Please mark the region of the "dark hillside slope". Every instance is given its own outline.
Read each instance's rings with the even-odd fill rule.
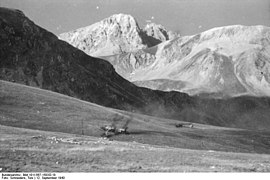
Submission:
[[[144,100],[142,99],[139,91],[135,91],[135,86],[119,77],[110,64],[104,61],[88,56],[83,52],[60,40],[53,34],[37,26],[26,17],[20,11],[13,11],[6,9],[0,9],[1,34],[0,55],[1,60],[0,65],[1,71],[0,78],[6,80],[47,89],[93,102],[108,106],[122,108],[123,102],[134,105],[140,106],[144,104]]]
[[[155,91],[144,88],[140,88],[127,81],[117,74],[111,64],[103,60],[95,58],[89,56],[65,42],[60,40],[53,34],[37,26],[31,21],[20,11],[3,8],[0,8],[0,79],[37,87],[57,92],[91,102],[105,106],[157,116],[223,126],[268,130],[270,127],[269,113],[270,107],[269,99],[239,97],[239,100],[232,99],[220,101],[191,97],[184,93]]]

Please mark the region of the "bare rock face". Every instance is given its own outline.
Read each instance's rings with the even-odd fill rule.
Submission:
[[[190,95],[210,94],[211,97],[231,97],[243,95],[260,96],[270,96],[270,28],[262,26],[244,26],[237,25],[217,28],[209,30],[193,36],[179,37],[162,43],[154,47],[143,50],[144,54],[140,55],[145,57],[150,53],[153,60],[145,59],[148,63],[136,67],[125,72],[120,66],[114,64],[113,57],[105,58],[115,66],[120,75],[140,86],[167,91],[173,90],[187,93]],[[135,60],[126,60],[124,61],[132,64]],[[140,61],[137,56],[135,61]]]
[[[156,39],[156,43],[151,43],[154,45],[156,45],[162,42],[173,39],[177,37],[180,37],[180,35],[172,31],[167,30],[165,27],[159,24],[151,23],[149,23],[144,27],[143,32],[149,37],[153,37],[153,39]]]
[[[109,17],[101,21],[89,26],[85,27],[69,32],[60,34],[59,38],[69,43],[75,47],[83,51],[89,55],[94,56],[105,56],[116,55],[125,53],[132,52],[154,46],[162,42],[172,38],[176,37],[176,34],[170,31],[167,31],[163,26],[152,23],[147,25],[144,30],[140,29],[140,28],[134,17],[130,15],[122,14],[117,14]]]
[[[143,40],[140,34],[140,29],[136,21],[132,16],[123,14],[118,14],[112,16],[92,25],[69,32],[61,34],[59,38],[66,41],[72,45],[82,50],[88,54],[94,56],[105,56],[124,53],[126,52],[130,52],[147,47],[147,44]]]

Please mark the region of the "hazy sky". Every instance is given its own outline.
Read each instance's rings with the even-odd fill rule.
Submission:
[[[144,26],[147,20],[160,24],[171,30],[178,31],[183,35],[191,35],[214,27],[237,24],[248,25],[261,25],[270,26],[270,0],[0,0],[0,6],[14,8],[22,10],[27,16],[37,24],[54,33],[57,34],[75,29],[81,27],[87,26],[108,17],[113,14],[123,13],[130,14],[136,18],[140,26]]]

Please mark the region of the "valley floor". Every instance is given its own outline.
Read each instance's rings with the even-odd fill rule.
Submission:
[[[0,168],[2,172],[96,172],[270,172],[270,155],[262,154],[235,153],[227,152],[222,152],[207,150],[192,150],[162,146],[148,145],[135,142],[127,142],[111,141],[97,137],[85,136],[55,132],[49,132],[4,126],[0,126]]]

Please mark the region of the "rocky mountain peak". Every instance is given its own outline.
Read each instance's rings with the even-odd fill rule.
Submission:
[[[140,28],[135,18],[130,15],[124,14],[115,14],[103,20],[92,25],[69,32],[60,34],[59,38],[69,43],[75,47],[85,52],[89,55],[96,56],[107,56],[120,54],[132,52],[154,46],[162,42],[180,36],[175,33],[171,31],[166,30],[163,26],[153,23],[147,24],[145,28],[143,29]]]
[[[135,50],[140,49],[147,47],[140,35],[140,29],[137,22],[134,17],[130,15],[122,14],[117,14],[109,17],[103,20],[92,25],[69,32],[61,34],[59,38],[66,41],[72,45],[82,50],[88,54],[94,56],[106,56],[115,54],[119,54],[127,52],[131,52]]]
[[[122,35],[128,35],[128,37],[138,36],[140,29],[137,22],[134,17],[130,16],[132,15],[122,14],[115,14],[103,20],[99,23],[99,27],[109,35],[121,36]]]
[[[172,39],[176,38],[178,36],[177,33],[170,31],[169,31],[163,26],[159,24],[152,23],[148,23],[144,28],[143,30],[147,35],[155,38],[161,41],[162,42]]]
[[[126,14],[125,14],[119,13],[121,14],[116,14],[111,16],[107,18],[100,22],[108,23],[109,24],[113,24],[118,23],[125,27],[131,26],[132,27],[138,28],[138,24],[135,18],[130,15]]]

